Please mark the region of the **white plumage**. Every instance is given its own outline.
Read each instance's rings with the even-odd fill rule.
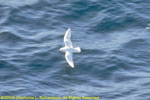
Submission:
[[[73,48],[71,40],[71,30],[69,27],[65,34],[64,38],[64,42],[65,46],[61,48],[60,47],[60,51],[65,52],[65,56],[66,60],[71,67],[74,68],[73,55],[73,53],[77,53],[81,52],[81,51],[80,47]]]

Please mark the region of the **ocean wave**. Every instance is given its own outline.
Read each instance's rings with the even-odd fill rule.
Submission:
[[[0,42],[6,44],[4,43],[8,44],[6,43],[16,45],[15,43],[22,42],[23,40],[24,39],[16,34],[14,34],[14,33],[7,30],[2,30],[4,31],[0,31]]]
[[[30,5],[34,4],[38,2],[38,0],[21,0],[23,1],[17,0],[6,0],[8,1],[4,0],[0,0],[0,5],[9,6],[7,7],[12,7],[16,8],[21,6]]]

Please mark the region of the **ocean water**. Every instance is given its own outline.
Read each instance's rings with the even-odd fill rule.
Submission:
[[[150,21],[150,0],[0,0],[0,96],[99,96],[100,100],[150,100],[150,30],[146,28]],[[65,31],[69,26],[72,30],[72,40],[74,47],[80,45],[82,52],[78,54],[74,54],[75,69],[70,68],[64,58],[64,53],[58,51],[63,45],[64,47],[63,38]]]

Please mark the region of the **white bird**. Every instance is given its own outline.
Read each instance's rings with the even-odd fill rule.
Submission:
[[[73,48],[71,40],[71,30],[69,27],[65,34],[64,38],[64,42],[65,46],[59,49],[60,51],[65,52],[65,56],[66,60],[71,67],[74,68],[73,55],[73,53],[80,53],[81,51],[80,47]]]

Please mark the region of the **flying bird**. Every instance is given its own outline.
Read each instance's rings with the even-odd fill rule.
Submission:
[[[65,52],[65,58],[68,63],[70,66],[70,67],[74,68],[73,55],[73,53],[80,53],[81,51],[80,47],[78,47],[74,48],[71,41],[71,30],[72,29],[68,28],[64,36],[64,42],[65,46],[59,49],[61,52]]]

